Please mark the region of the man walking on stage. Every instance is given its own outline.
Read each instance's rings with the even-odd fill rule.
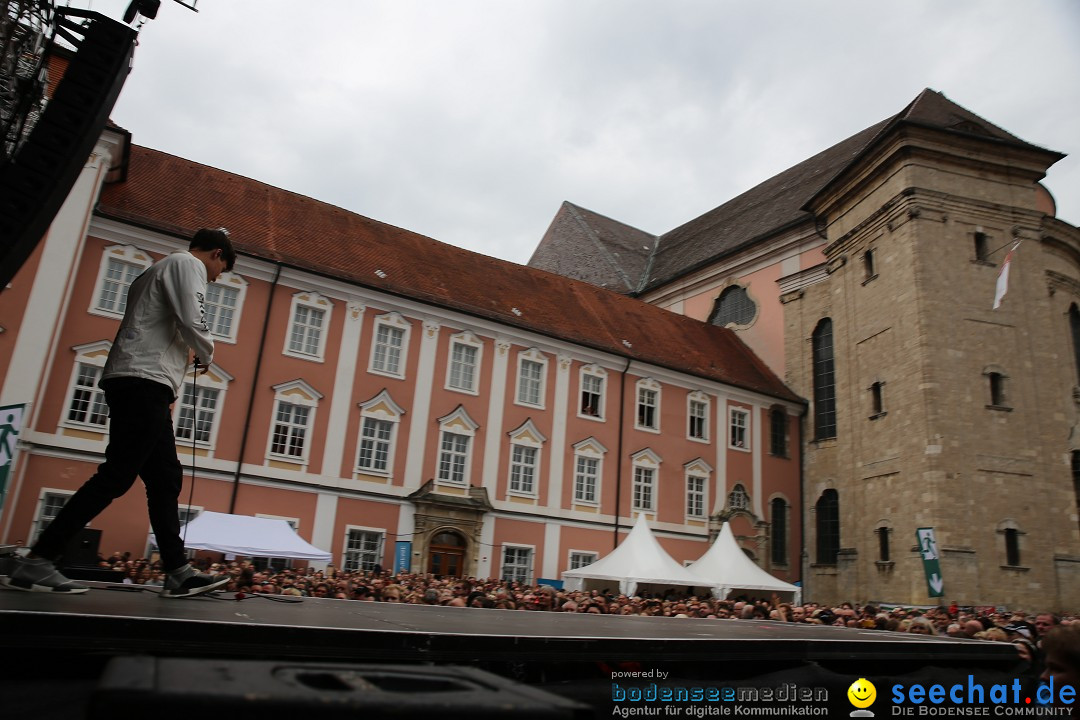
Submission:
[[[188,563],[180,530],[178,502],[184,472],[177,456],[170,406],[178,395],[188,367],[190,353],[194,351],[196,372],[205,372],[213,358],[214,342],[205,321],[204,301],[207,284],[233,268],[236,255],[226,230],[200,229],[190,242],[189,250],[175,252],[144,271],[129,287],[125,314],[107,359],[100,383],[109,407],[110,435],[104,461],[96,472],[69,500],[36,541],[27,557],[19,559],[5,586],[26,591],[78,594],[90,589],[63,576],[55,566],[68,542],[90,521],[131,488],[138,475],[146,487],[148,514],[167,576],[160,597],[175,598],[199,595],[227,584],[229,577],[200,573]]]

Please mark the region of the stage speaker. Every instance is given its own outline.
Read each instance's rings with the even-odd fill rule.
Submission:
[[[128,73],[137,33],[134,29],[99,14],[67,8],[57,8],[63,36],[79,45],[55,91],[30,134],[12,159],[0,167],[0,288],[6,286],[40,241],[71,190],[104,128]],[[88,26],[78,25],[66,18],[69,14],[89,20]]]
[[[473,668],[457,666],[428,666],[377,664],[342,664],[315,662],[181,658],[119,657],[110,661],[91,701],[88,717],[102,720],[120,717],[152,717],[156,720],[187,719],[198,716],[261,720],[268,718],[317,717],[321,720],[353,720],[360,717],[434,720],[538,719],[559,718],[582,720],[593,716],[589,706]]]
[[[102,532],[100,529],[82,528],[69,542],[63,551],[62,560],[64,567],[76,566],[91,567],[97,567]]]

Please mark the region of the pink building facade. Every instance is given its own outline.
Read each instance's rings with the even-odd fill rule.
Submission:
[[[611,550],[642,512],[672,557],[687,564],[704,554],[723,521],[730,520],[755,560],[785,581],[800,580],[800,419],[805,405],[731,333],[580,282],[463,251],[234,175],[135,146],[121,133],[107,132],[45,240],[0,298],[0,405],[25,404],[19,451],[0,517],[2,542],[29,544],[101,460],[107,439],[107,412],[97,380],[122,313],[128,284],[149,264],[186,246],[184,238],[201,225],[229,227],[241,253],[235,268],[209,288],[206,310],[218,345],[209,373],[189,382],[174,408],[178,452],[188,470],[180,503],[183,518],[204,510],[287,519],[304,539],[332,553],[334,565],[536,581],[594,561]],[[142,493],[133,489],[91,523],[102,531],[100,551],[152,552]],[[128,166],[120,179],[107,175],[126,155]]]

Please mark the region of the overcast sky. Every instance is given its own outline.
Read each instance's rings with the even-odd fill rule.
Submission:
[[[1080,2],[1073,0],[802,1],[640,0],[197,0],[198,13],[165,0],[157,17],[143,26],[133,68],[112,117],[143,145],[275,185],[452,244],[524,264],[564,199],[657,235],[670,230],[825,148],[903,109],[926,86],[1030,142],[1069,154],[1044,180],[1058,204],[1060,218],[1080,225]],[[71,4],[121,19],[128,0],[72,0]]]

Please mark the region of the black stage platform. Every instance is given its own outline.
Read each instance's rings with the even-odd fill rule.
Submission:
[[[685,683],[773,687],[792,685],[829,688],[830,706],[850,711],[845,689],[856,679],[940,682],[949,677],[1011,678],[1018,673],[1016,651],[1007,644],[764,621],[633,617],[456,608],[305,598],[285,603],[253,595],[237,602],[232,594],[168,601],[133,586],[99,586],[79,597],[0,591],[0,625],[5,656],[21,668],[3,682],[27,693],[52,677],[80,690],[59,717],[80,717],[101,680],[106,662],[115,657],[200,658],[218,668],[268,660],[295,668],[310,666],[340,668],[359,663],[386,668],[466,666],[587,704],[600,717],[611,717],[614,696],[628,687]],[[273,717],[260,710],[258,718]]]

